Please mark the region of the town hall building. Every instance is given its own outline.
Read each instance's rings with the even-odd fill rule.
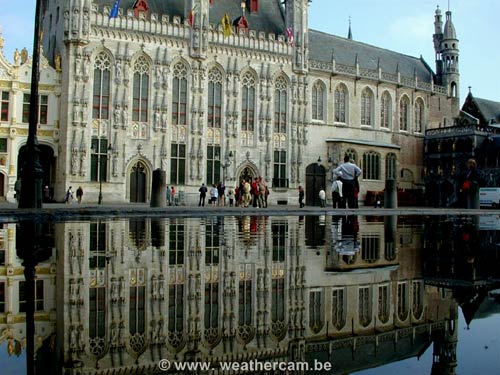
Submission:
[[[236,186],[242,178],[263,176],[271,190],[270,201],[296,199],[298,186],[306,187],[306,204],[313,204],[321,187],[329,191],[333,169],[347,154],[363,169],[360,200],[370,191],[383,191],[386,179],[397,179],[399,189],[422,189],[425,176],[423,160],[425,130],[454,122],[459,112],[459,56],[458,41],[449,10],[444,18],[439,7],[435,13],[435,71],[423,60],[353,40],[309,29],[308,8],[315,5],[306,0],[271,1],[195,0],[184,1],[122,0],[115,15],[112,0],[48,0],[43,3],[44,50],[48,60],[60,75],[60,124],[52,185],[57,200],[61,201],[68,186],[82,186],[87,202],[97,201],[101,184],[104,202],[146,202],[150,201],[152,172],[157,169],[165,170],[168,185],[175,187],[184,203],[194,203],[200,184],[216,184],[222,180],[229,186]],[[9,180],[8,187],[11,192],[15,180]]]

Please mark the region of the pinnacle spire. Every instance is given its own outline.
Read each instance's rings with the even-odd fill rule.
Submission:
[[[347,38],[351,40],[353,39],[351,25],[351,18],[349,15],[349,25],[348,34]]]

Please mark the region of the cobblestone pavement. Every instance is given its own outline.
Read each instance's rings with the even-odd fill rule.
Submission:
[[[160,208],[152,208],[147,204],[139,204],[111,203],[100,205],[93,203],[85,203],[80,205],[76,203],[70,204],[44,204],[42,209],[18,209],[16,204],[3,202],[0,206],[0,221],[4,221],[23,219],[46,219],[58,220],[105,216],[109,217],[132,216],[192,216],[196,217],[207,216],[236,215],[260,215],[275,216],[298,215],[333,215],[342,216],[351,214],[384,216],[393,215],[500,215],[500,210],[484,209],[478,210],[420,207],[404,207],[393,209],[362,207],[358,209],[338,209],[314,207],[307,206],[300,209],[298,205],[274,205],[264,209],[254,208],[207,206],[203,207],[193,206],[171,206]]]

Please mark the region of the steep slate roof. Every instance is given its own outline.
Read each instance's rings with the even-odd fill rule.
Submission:
[[[378,69],[378,61],[383,72],[395,74],[398,68],[402,76],[412,77],[416,74],[419,80],[426,82],[431,82],[434,76],[433,72],[423,59],[402,54],[356,41],[328,34],[310,29],[309,36],[310,59],[327,62],[331,62],[333,49],[336,63],[353,66],[357,55],[360,67],[374,70]],[[281,0],[260,0],[259,5],[259,11],[255,13],[246,12],[245,16],[249,24],[249,29],[277,34],[283,34],[285,29],[285,23]],[[221,23],[221,19],[226,12],[232,21],[242,14],[239,1],[231,0],[216,0],[210,7],[210,23],[217,25]],[[151,13],[161,14],[184,17],[185,0],[147,0]],[[122,0],[120,5],[122,9],[131,9],[136,0]],[[100,6],[112,6],[113,0],[93,0]]]
[[[332,48],[334,58],[337,63],[351,66],[355,65],[356,57],[357,56],[360,68],[376,70],[380,58],[380,66],[383,72],[396,74],[399,64],[399,71],[402,76],[413,77],[415,72],[419,80],[430,83],[433,73],[423,59],[410,56],[341,37],[328,34],[314,30],[310,30],[309,35],[309,46],[310,50],[309,57],[314,60],[328,62],[332,62]]]
[[[462,107],[462,111],[479,119],[482,124],[490,124],[490,120],[494,119],[495,123],[500,123],[500,103],[493,101],[485,99],[479,98],[474,97],[470,91]]]

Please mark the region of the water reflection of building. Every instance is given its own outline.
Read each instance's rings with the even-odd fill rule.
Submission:
[[[8,355],[20,355],[26,344],[26,308],[25,285],[22,261],[16,254],[16,225],[0,223],[0,348],[5,341]],[[35,346],[40,347],[43,341],[53,333],[55,328],[56,267],[55,256],[41,263],[36,267],[35,294]]]
[[[178,361],[208,360],[216,361],[244,361],[252,359],[290,360],[294,361],[315,358],[331,361],[336,372],[348,372],[418,355],[434,342],[454,346],[456,335],[446,336],[447,329],[456,322],[456,306],[449,293],[432,286],[424,286],[419,253],[419,231],[413,231],[414,238],[403,240],[406,229],[396,230],[394,221],[363,221],[359,223],[360,259],[368,264],[355,267],[351,264],[337,272],[328,271],[332,245],[331,231],[326,230],[325,244],[312,251],[306,244],[305,223],[299,218],[232,217],[200,219],[145,219],[57,224],[56,245],[58,249],[58,267],[57,352],[69,373],[104,373],[113,367],[125,371],[152,371],[160,358],[171,358]],[[389,261],[380,250],[380,259],[363,259],[363,246],[375,246],[372,237],[380,241],[379,249],[385,249],[387,241],[393,244]],[[337,225],[330,217],[323,222],[326,228]],[[453,367],[439,352],[436,357]]]

